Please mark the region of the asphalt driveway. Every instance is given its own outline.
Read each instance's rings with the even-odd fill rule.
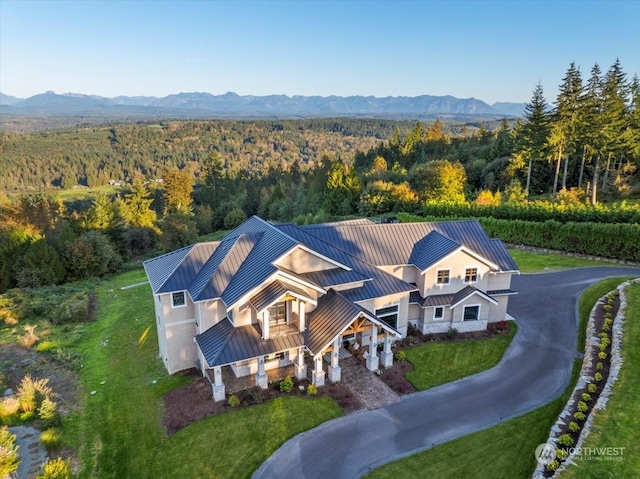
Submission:
[[[517,319],[518,332],[500,364],[490,370],[422,392],[406,396],[399,402],[376,410],[358,412],[326,423],[291,439],[280,448],[254,473],[253,478],[343,479],[360,477],[380,465],[454,439],[492,426],[541,406],[560,395],[567,385],[577,344],[577,301],[583,289],[602,279],[614,276],[640,276],[640,268],[620,267],[594,267],[514,277],[511,287],[520,293],[510,298],[509,313]]]

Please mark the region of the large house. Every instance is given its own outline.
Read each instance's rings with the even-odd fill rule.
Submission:
[[[512,277],[519,270],[501,241],[489,238],[476,220],[395,224],[373,224],[368,219],[300,227],[290,224],[275,225],[254,216],[219,241],[194,244],[147,261],[144,265],[154,296],[160,356],[170,374],[196,366],[211,380],[214,400],[226,398],[221,368],[229,365],[236,376],[255,375],[256,385],[267,387],[267,370],[293,365],[296,377],[307,378],[306,354],[313,358],[311,380],[315,385],[324,385],[326,374],[331,382],[340,381],[339,351],[347,344],[351,350],[357,349],[371,371],[390,366],[393,360],[392,343],[406,335],[409,324],[424,332],[446,332],[452,327],[461,332],[484,330],[489,322],[505,320]],[[323,358],[329,363],[325,372]]]

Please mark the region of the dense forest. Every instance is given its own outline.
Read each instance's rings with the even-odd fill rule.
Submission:
[[[198,235],[234,227],[253,213],[274,221],[315,222],[353,215],[380,216],[401,212],[444,215],[476,214],[481,207],[497,218],[564,222],[570,213],[577,221],[638,223],[639,208],[634,201],[603,208],[598,202],[640,197],[640,83],[637,76],[629,81],[617,60],[604,74],[596,64],[585,83],[578,68],[571,63],[552,106],[545,99],[542,85],[536,85],[523,119],[492,124],[454,124],[438,120],[432,123],[358,119],[251,121],[199,121],[99,126],[27,134],[7,133],[1,134],[0,185],[7,194],[0,198],[0,291],[16,286],[39,286],[116,271],[120,263],[152,251],[167,250],[194,242]],[[97,193],[84,202],[64,205],[60,199],[43,191],[47,188],[95,187],[117,180],[126,184],[122,194]],[[623,253],[635,259],[637,251]]]

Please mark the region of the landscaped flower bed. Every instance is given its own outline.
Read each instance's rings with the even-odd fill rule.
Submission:
[[[628,283],[624,283],[616,290],[601,298],[592,311],[586,331],[587,337],[584,360],[580,378],[567,405],[552,429],[547,444],[555,444],[555,450],[549,455],[539,459],[539,465],[533,477],[552,477],[566,466],[566,462],[571,460],[573,455],[579,454],[579,448],[590,431],[595,410],[604,408],[621,364],[618,342],[620,338],[625,305],[623,290]]]

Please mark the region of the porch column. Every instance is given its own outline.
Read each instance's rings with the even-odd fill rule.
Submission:
[[[267,375],[265,371],[265,366],[264,364],[265,360],[264,356],[258,356],[258,371],[255,377],[256,385],[264,389],[268,388],[268,379]]]
[[[263,315],[262,327],[263,335],[263,339],[269,339],[269,328],[270,316],[268,310],[264,310]]]
[[[213,371],[214,381],[212,385],[213,400],[216,402],[221,401],[225,399],[226,393],[225,386],[222,380],[221,366],[217,366],[219,367],[214,367]]]
[[[307,378],[307,367],[304,361],[304,348],[302,347],[298,349],[297,359],[296,357],[296,363],[294,367],[295,373],[295,377],[300,380]]]
[[[325,373],[322,367],[322,356],[319,352],[314,358],[314,369],[312,377],[312,383],[317,387],[325,385]]]
[[[390,334],[386,333],[384,343],[384,347],[383,351],[380,356],[382,361],[382,366],[389,369],[393,364],[393,355],[391,347],[392,341],[391,343],[391,338]]]
[[[340,381],[341,377],[341,369],[339,365],[339,353],[341,345],[341,338],[339,335],[334,341],[333,345],[333,349],[331,353],[331,366],[329,367],[328,374],[329,379],[332,383],[336,383]]]
[[[298,306],[299,326],[299,330],[300,332],[304,332],[306,327],[305,322],[305,303],[299,300],[298,301]]]
[[[378,370],[379,366],[379,359],[377,355],[377,324],[372,324],[370,344],[369,347],[369,352],[365,355],[366,359],[366,366],[370,371],[374,371]]]

